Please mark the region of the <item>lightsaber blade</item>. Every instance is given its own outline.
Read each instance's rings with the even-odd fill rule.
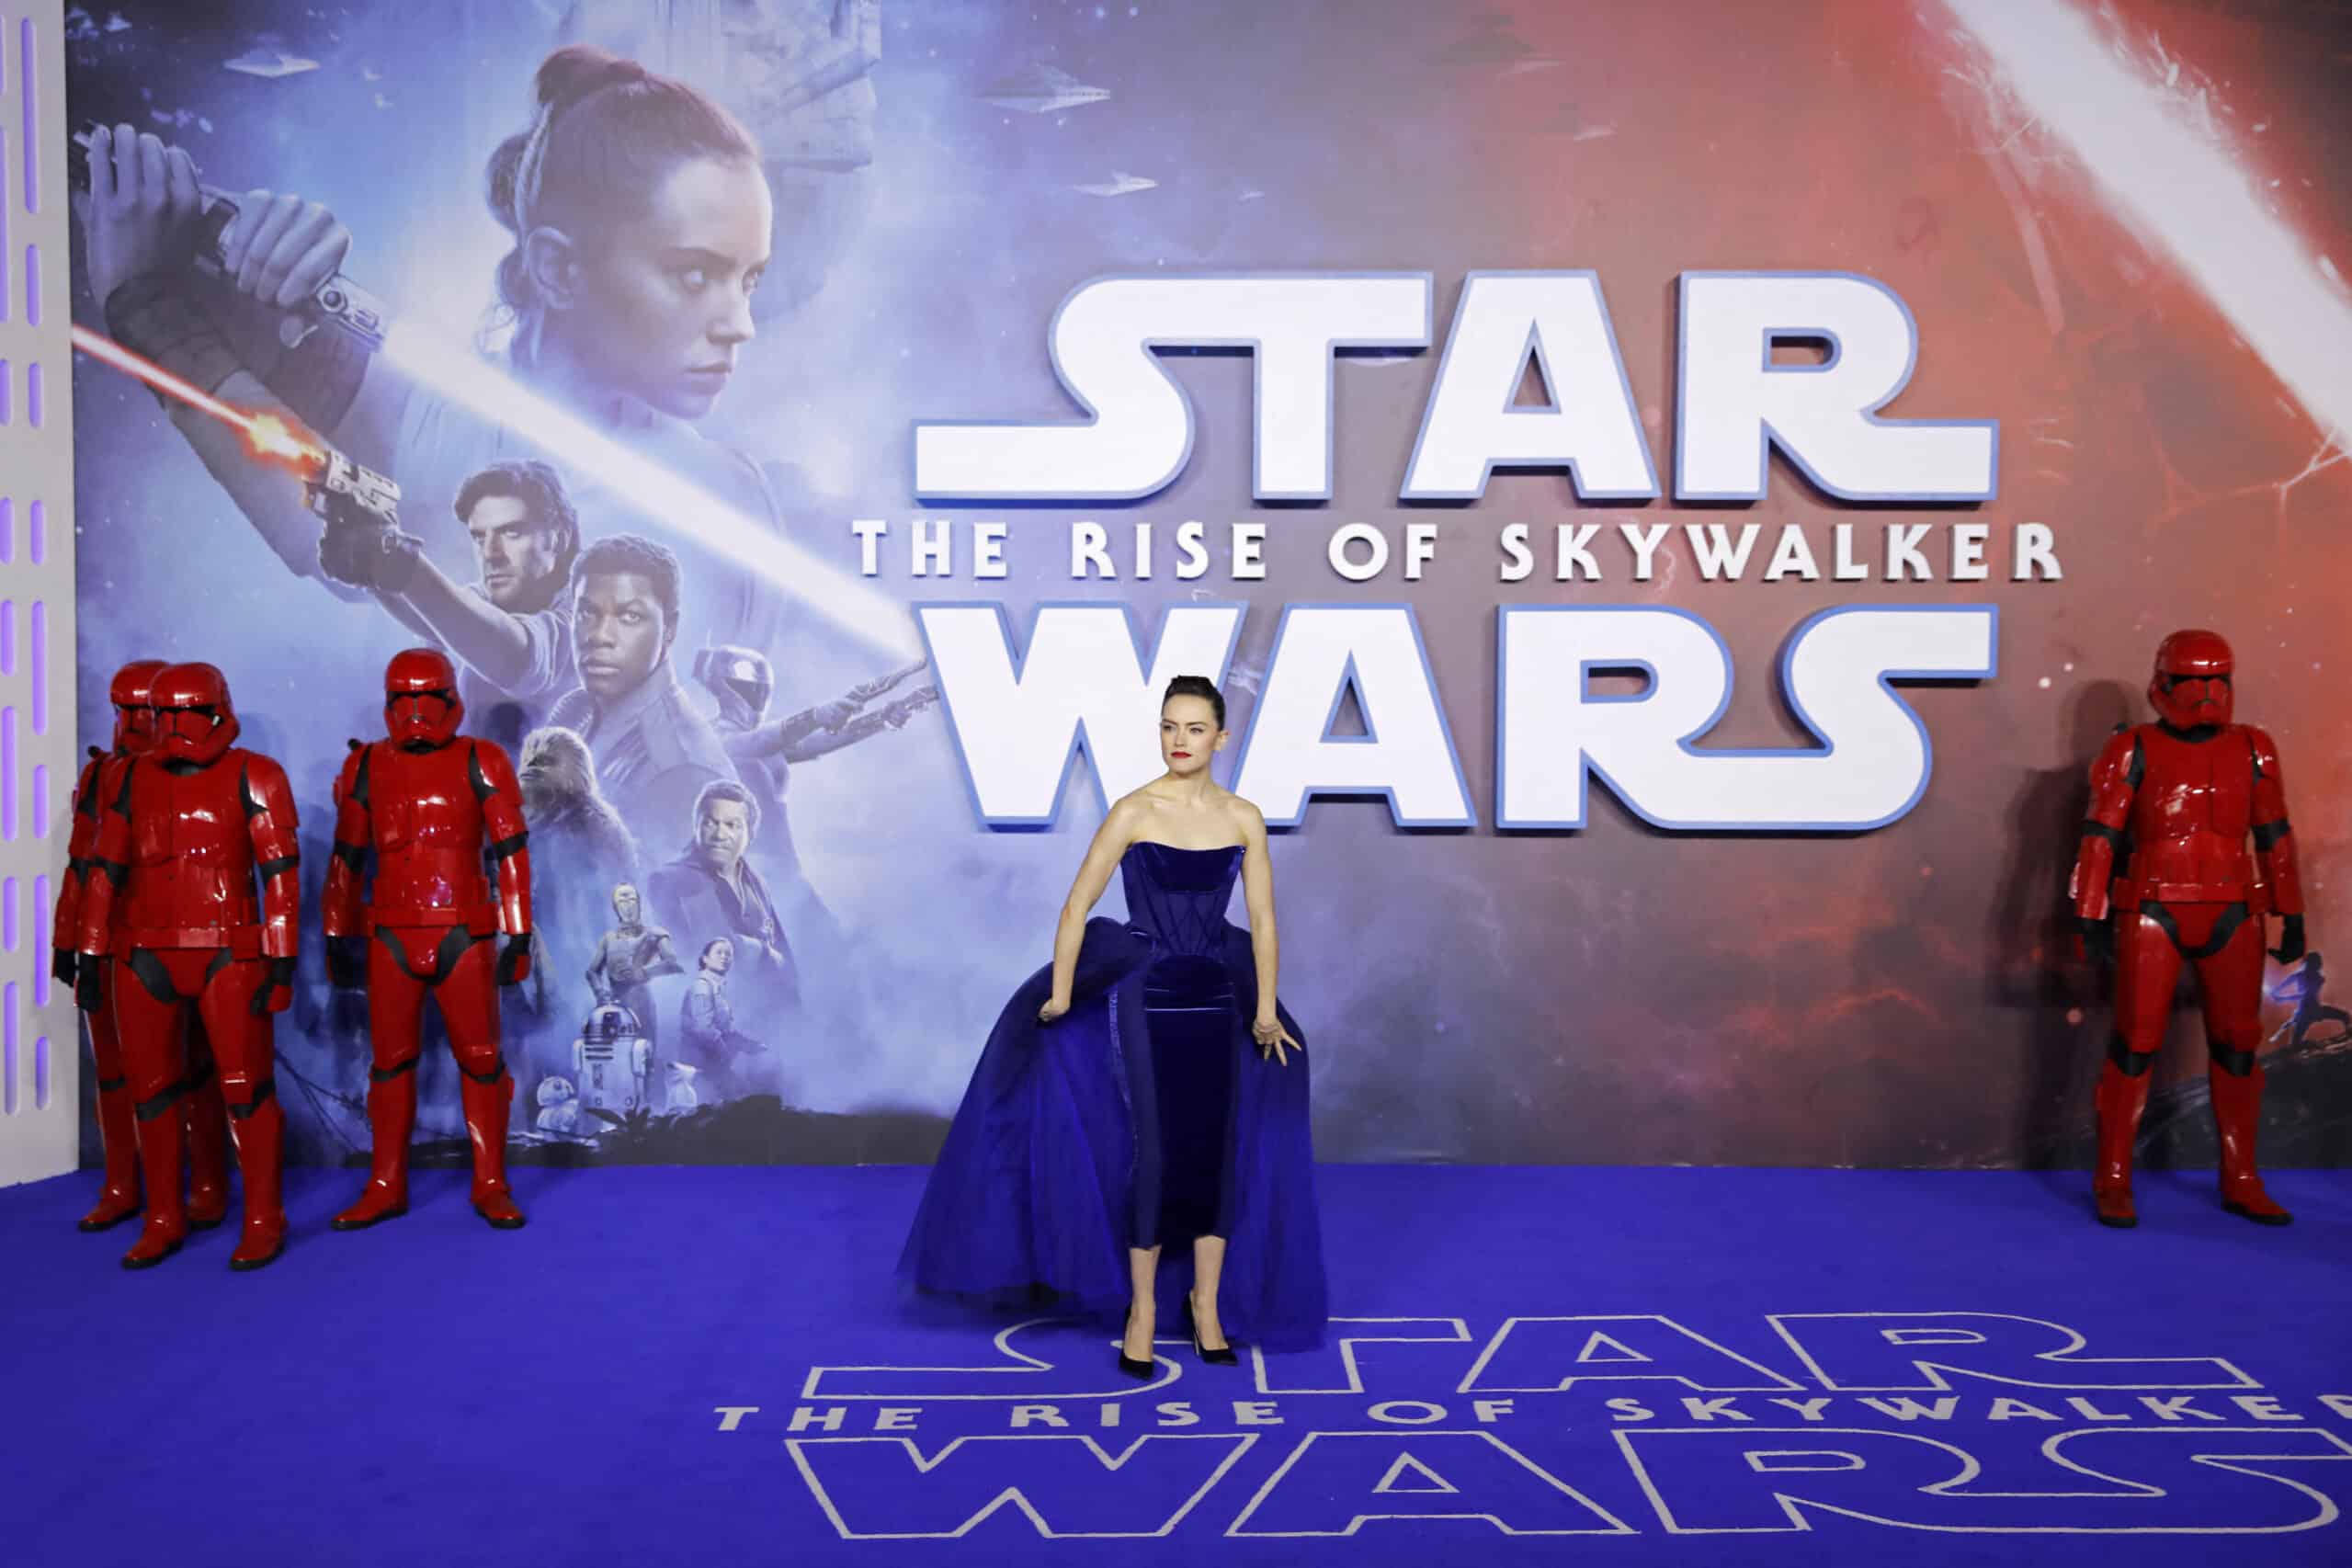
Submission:
[[[2342,441],[2352,423],[2352,302],[2327,280],[2310,247],[2259,200],[2255,177],[2184,122],[2156,86],[2115,55],[2083,12],[2052,0],[1945,0],[1946,6],[2003,74],[2027,110],[2072,148],[2122,216],[2166,249],[2333,441]]]
[[[248,413],[219,399],[172,372],[97,332],[77,324],[70,331],[74,347],[90,357],[119,369],[244,433],[257,456],[302,471],[324,466],[326,453],[304,440],[275,415]]]
[[[732,560],[848,633],[897,659],[926,658],[907,608],[887,595],[776,534],[768,526],[638,452],[504,374],[472,351],[436,337],[429,328],[413,321],[398,321],[387,332],[383,352],[403,371],[483,417],[498,423],[608,487],[663,525]]]

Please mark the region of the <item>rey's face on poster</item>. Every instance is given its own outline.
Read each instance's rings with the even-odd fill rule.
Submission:
[[[758,167],[699,158],[677,165],[654,190],[644,210],[618,223],[583,258],[574,350],[603,381],[676,417],[693,421],[708,415],[733,377],[740,347],[755,335],[750,301],[768,261],[772,206],[767,180]]]
[[[538,522],[527,503],[516,496],[488,495],[478,501],[465,521],[477,553],[483,587],[495,607],[509,610],[540,596],[556,569],[562,542],[559,529]]]
[[[641,687],[661,664],[668,643],[664,609],[652,580],[634,572],[585,576],[579,585],[574,622],[574,653],[582,686],[600,702],[610,703]]]
[[[751,831],[747,810],[741,801],[715,798],[706,803],[697,825],[698,845],[724,870],[731,872],[750,842]]]

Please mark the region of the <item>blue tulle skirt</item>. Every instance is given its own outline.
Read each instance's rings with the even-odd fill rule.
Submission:
[[[1256,1008],[1255,964],[1246,934],[1226,924],[1221,953],[1172,956],[1132,929],[1098,917],[1085,930],[1068,1014],[1046,1026],[1035,1015],[1051,992],[1051,969],[1033,974],[1011,997],[991,1034],[931,1175],[901,1260],[900,1270],[924,1290],[1015,1305],[1051,1298],[1054,1310],[1119,1318],[1131,1299],[1130,1247],[1163,1245],[1157,1290],[1161,1323],[1176,1324],[1192,1277],[1190,1241],[1199,1234],[1222,1234],[1227,1244],[1218,1297],[1220,1320],[1233,1340],[1279,1351],[1321,1343],[1326,1300],[1310,1130],[1308,1056],[1293,1050],[1286,1065],[1262,1056],[1247,1028]],[[1306,1037],[1284,1011],[1283,1025],[1297,1040]]]

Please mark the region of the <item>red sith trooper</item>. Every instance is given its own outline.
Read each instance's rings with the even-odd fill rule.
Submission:
[[[78,918],[77,1003],[90,1012],[110,998],[133,1104],[146,1202],[142,1233],[123,1258],[125,1267],[150,1267],[180,1248],[189,1221],[178,1181],[186,1133],[178,1108],[189,1086],[185,1041],[191,1011],[201,1024],[216,1058],[244,1186],[244,1225],[230,1267],[244,1271],[264,1267],[282,1253],[287,1227],[279,1191],[284,1118],[274,1087],[274,1014],[290,1004],[298,940],[299,887],[296,808],[282,768],[269,757],[233,746],[239,729],[222,673],[207,664],[167,666],[151,687],[158,736],[150,754],[126,759],[107,784]]]
[[[2209,1079],[2220,1151],[2221,1197],[2225,1210],[2261,1223],[2284,1226],[2292,1217],[2267,1195],[2255,1166],[2255,1142],[2264,1074],[2256,1060],[2266,913],[2284,916],[2282,945],[2270,955],[2288,964],[2304,955],[2303,904],[2278,751],[2265,731],[2233,722],[2233,655],[2225,640],[2211,631],[2188,629],[2164,639],[2148,692],[2160,722],[2122,729],[2108,743],[2091,770],[2091,805],[2069,891],[2088,949],[2113,954],[2116,974],[2115,1027],[2097,1088],[2098,1145],[2094,1190],[2099,1221],[2122,1228],[2136,1224],[2130,1181],[2133,1144],[2149,1093],[2148,1070],[2164,1040],[2174,990],[2184,961],[2196,968],[2210,1054]]]
[[[531,939],[529,865],[519,788],[506,753],[493,742],[456,736],[463,713],[450,661],[435,649],[410,649],[393,656],[385,673],[387,741],[353,744],[335,788],[336,839],[322,897],[331,978],[341,988],[367,984],[372,1048],[369,1111],[372,1135],[371,1176],[358,1201],[331,1222],[336,1230],[357,1230],[407,1212],[407,1150],[415,1120],[423,1008],[428,994],[437,1001],[462,1077],[461,1100],[473,1155],[472,1205],[492,1226],[507,1230],[526,1223],[505,1178],[505,1151],[514,1085],[502,1059],[498,988],[528,979]],[[376,860],[372,889],[363,903],[362,879],[370,849]],[[495,895],[484,872],[485,858],[495,867]]]
[[[119,783],[123,762],[152,750],[156,735],[151,692],[155,676],[168,666],[163,660],[139,660],[123,665],[113,677],[109,694],[115,715],[112,750],[102,753],[95,748],[74,790],[67,865],[54,909],[51,973],[68,990],[76,988],[81,895],[100,826],[101,803]],[[122,1062],[107,977],[100,974],[98,1007],[86,1017],[97,1086],[97,1106],[105,1176],[98,1201],[78,1222],[84,1232],[100,1232],[140,1213],[142,1203],[133,1100]],[[202,1229],[219,1225],[227,1207],[225,1108],[210,1051],[198,1030],[191,1041],[188,1089],[184,1102],[190,1181],[186,1208],[189,1227]]]

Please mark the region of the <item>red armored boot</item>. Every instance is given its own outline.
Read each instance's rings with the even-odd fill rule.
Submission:
[[[102,1188],[96,1204],[77,1221],[78,1229],[88,1233],[106,1230],[141,1213],[142,1202],[135,1119],[127,1080],[119,1072],[119,1053],[110,1047],[102,1052],[94,1048],[94,1056],[100,1063],[97,1084],[97,1108],[104,1163]],[[94,1036],[100,1027],[111,1028],[111,1019],[102,1022],[94,1015],[90,1023]],[[113,1074],[107,1074],[111,1055]]]
[[[283,1251],[288,1226],[282,1204],[283,1112],[271,1084],[262,1085],[258,1102],[232,1105],[230,1114],[238,1167],[244,1188],[244,1221],[238,1245],[229,1259],[232,1270],[256,1270],[275,1260]]]
[[[473,1168],[471,1200],[477,1212],[495,1229],[522,1228],[527,1219],[514,1199],[505,1176],[505,1152],[515,1084],[501,1060],[493,1060],[486,1079],[466,1070],[460,1082],[463,1110],[472,1148]]]
[[[371,1068],[367,1107],[371,1133],[371,1175],[358,1201],[334,1218],[330,1228],[338,1231],[355,1231],[408,1213],[407,1155],[415,1118],[417,1055],[412,1055],[392,1070]]]
[[[152,1267],[179,1251],[189,1229],[181,1191],[187,1126],[178,1109],[179,1092],[176,1085],[168,1085],[138,1104],[137,1146],[147,1199],[142,1233],[120,1261],[126,1269]]]
[[[2111,1059],[2104,1064],[2096,1095],[2097,1117],[2097,1164],[2093,1183],[2097,1219],[2104,1225],[2130,1229],[2138,1223],[2131,1188],[2133,1149],[2150,1089],[2147,1073],[2127,1074]]]
[[[2291,1215],[2268,1196],[2256,1170],[2255,1153],[2261,1096],[2266,1075],[2259,1064],[2243,1074],[2230,1073],[2220,1060],[2209,1065],[2209,1085],[2219,1144],[2221,1189],[2224,1210],[2265,1225],[2282,1226],[2291,1223]]]
[[[141,1213],[142,1185],[133,1096],[122,1062],[113,1012],[106,994],[109,988],[102,973],[97,982],[100,1005],[87,1015],[93,1059],[97,1070],[97,1109],[104,1161],[103,1185],[97,1203],[78,1221],[79,1230],[88,1233],[101,1232]],[[79,960],[69,949],[54,972],[70,983],[76,981]]]
[[[228,1167],[230,1150],[226,1106],[216,1067],[199,1025],[191,1024],[189,1045],[190,1085],[183,1103],[188,1163],[187,1221],[191,1229],[203,1230],[217,1227],[225,1218],[229,1203]]]

